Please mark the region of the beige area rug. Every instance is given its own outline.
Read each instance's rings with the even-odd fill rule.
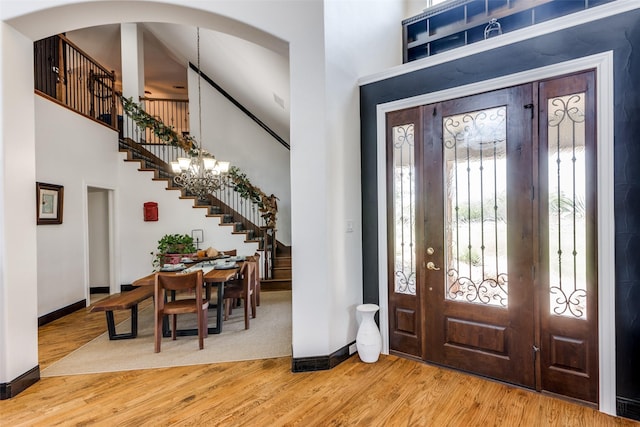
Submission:
[[[105,333],[40,372],[42,377],[108,372],[142,369],[260,359],[291,356],[291,291],[274,291],[261,293],[261,304],[257,310],[257,317],[250,319],[250,329],[244,330],[244,317],[242,308],[235,308],[228,320],[223,322],[222,333],[217,335],[210,334],[204,341],[204,349],[199,351],[197,336],[177,337],[176,342],[170,338],[163,338],[160,353],[154,353],[153,314],[153,305],[139,311],[138,337],[134,339],[110,341]],[[190,315],[178,315],[178,328],[190,327],[186,323],[195,324],[195,313],[192,320]],[[130,323],[129,319],[116,326],[117,331],[128,331]],[[211,325],[215,325],[215,310],[209,310]],[[181,324],[181,318],[186,318],[186,322]]]

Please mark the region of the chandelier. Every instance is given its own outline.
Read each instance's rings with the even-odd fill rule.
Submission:
[[[176,174],[173,179],[176,184],[186,189],[188,193],[196,196],[200,199],[206,199],[208,195],[218,190],[226,185],[226,178],[229,167],[229,162],[224,162],[218,161],[213,157],[206,157],[202,154],[202,150],[197,150],[198,154],[189,158],[180,157],[177,161],[171,162],[172,170]]]
[[[218,161],[214,156],[206,152],[202,147],[202,143],[199,145],[193,140],[196,145],[189,153],[190,157],[181,157],[171,163],[172,171],[176,174],[173,179],[176,184],[184,188],[190,194],[194,195],[203,200],[210,194],[227,185],[227,174],[230,166],[229,162]],[[197,57],[198,79],[198,103],[199,125],[199,136],[202,141],[202,114],[201,91],[200,44],[200,29],[198,26],[197,31]]]

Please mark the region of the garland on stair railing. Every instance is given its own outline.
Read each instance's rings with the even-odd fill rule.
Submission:
[[[151,129],[160,140],[169,145],[181,148],[191,155],[197,155],[197,145],[194,138],[190,136],[183,136],[176,133],[172,126],[165,125],[162,121],[146,112],[141,105],[136,103],[130,98],[121,97],[124,112],[133,120],[140,129]],[[257,204],[262,217],[265,221],[267,227],[271,228],[275,227],[277,212],[277,202],[278,198],[272,194],[268,196],[260,189],[252,184],[247,177],[246,174],[241,172],[239,168],[232,166],[229,171],[228,176],[229,186],[235,190],[243,198]]]
[[[133,120],[140,129],[151,129],[154,134],[162,141],[172,146],[181,148],[187,152],[191,151],[196,145],[193,137],[179,135],[172,126],[165,125],[162,121],[146,112],[141,105],[136,103],[130,98],[121,97],[124,112]]]
[[[232,166],[230,169],[228,174],[230,186],[244,198],[249,200],[252,202],[257,204],[262,217],[265,221],[267,227],[275,227],[276,216],[277,212],[277,202],[278,198],[274,195],[267,196],[263,191],[251,184],[251,183],[244,173],[240,172],[239,168]]]

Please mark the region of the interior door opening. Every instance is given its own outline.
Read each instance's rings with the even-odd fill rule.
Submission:
[[[112,278],[111,271],[111,242],[110,209],[110,197],[109,190],[93,187],[87,187],[88,251],[88,303],[91,299],[95,300],[110,294]]]

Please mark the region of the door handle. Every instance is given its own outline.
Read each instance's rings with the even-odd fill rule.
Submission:
[[[429,262],[426,264],[426,268],[429,270],[440,270],[440,268],[436,267],[434,263],[433,262]]]

